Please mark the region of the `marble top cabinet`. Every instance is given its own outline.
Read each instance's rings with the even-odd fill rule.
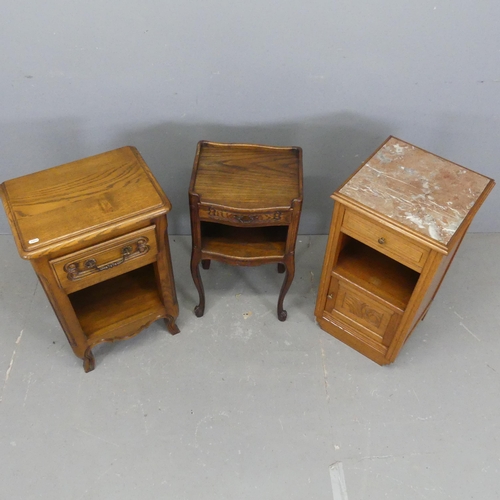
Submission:
[[[495,184],[493,180],[394,137],[389,137],[375,153],[332,195],[335,205],[317,300],[315,314],[320,327],[379,364],[387,364],[393,362],[407,339],[418,323],[423,319],[474,216]]]

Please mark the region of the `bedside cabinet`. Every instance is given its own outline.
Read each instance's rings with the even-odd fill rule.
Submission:
[[[316,318],[321,328],[374,361],[382,365],[393,362],[407,339],[418,323],[425,315],[474,216],[495,184],[493,180],[434,155],[391,136],[332,197],[335,204],[315,311]]]
[[[278,299],[277,314],[280,321],[286,321],[287,312],[283,307],[284,298],[293,280],[295,269],[295,247],[302,204],[302,149],[297,147],[277,147],[247,144],[229,144],[200,141],[197,148],[189,191],[189,198],[192,234],[191,274],[199,294],[199,303],[195,308],[195,316],[202,317],[205,307],[205,296],[199,268],[200,260],[204,269],[208,269],[212,260],[240,266],[255,266],[268,263],[275,263],[279,273],[286,273]]]
[[[172,207],[137,150],[132,147],[124,147],[109,152],[7,181],[0,185],[0,192],[19,253],[24,258],[30,260],[76,356],[81,357],[86,372],[93,370],[95,365],[92,348],[101,342],[111,342],[132,337],[159,318],[164,318],[168,329],[173,334],[180,332],[175,323],[178,310],[167,232],[167,213]]]

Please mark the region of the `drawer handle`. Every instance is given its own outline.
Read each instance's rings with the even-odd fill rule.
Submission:
[[[83,264],[83,269],[80,269],[80,262],[75,262],[67,264],[64,269],[67,271],[67,276],[69,280],[75,280],[80,279],[94,272],[101,272],[118,266],[122,264],[128,259],[147,253],[150,248],[147,244],[147,241],[144,237],[136,241],[137,248],[134,252],[132,245],[128,245],[122,248],[121,252],[122,256],[120,260],[114,261],[101,265],[97,265],[96,259],[92,258],[86,260]]]
[[[247,224],[245,223],[250,223],[258,219],[258,216],[256,215],[234,215],[235,219],[242,223]]]
[[[386,239],[384,237],[380,237],[378,240],[379,245],[380,244],[384,244],[386,243]]]

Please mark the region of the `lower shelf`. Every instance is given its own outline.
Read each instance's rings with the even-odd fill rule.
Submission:
[[[81,325],[91,344],[104,340],[124,338],[138,331],[154,320],[164,316],[164,307],[158,289],[153,265],[151,264],[68,295]]]
[[[237,227],[221,224],[206,222],[201,222],[202,242],[202,252],[211,256],[239,260],[260,260],[279,259],[284,257],[285,253],[285,247],[288,231],[288,226],[254,227]]]

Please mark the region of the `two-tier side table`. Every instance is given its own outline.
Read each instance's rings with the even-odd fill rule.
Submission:
[[[495,184],[493,180],[423,150],[391,136],[332,197],[335,203],[316,306],[315,315],[321,328],[379,364],[387,364],[394,361],[403,345],[419,321],[423,319],[474,216]]]
[[[81,358],[86,372],[93,370],[95,363],[92,348],[100,343],[125,339],[135,335],[159,318],[164,318],[169,331],[174,334],[179,331],[175,323],[178,310],[167,232],[167,213],[172,206],[137,150],[132,147],[123,147],[112,151],[7,181],[0,185],[3,204],[11,226],[19,254],[30,261],[69,341],[75,355]]]
[[[199,303],[195,308],[196,317],[203,316],[205,307],[205,296],[199,269],[200,260],[204,269],[209,269],[211,259],[238,266],[253,266],[269,263],[277,263],[278,272],[284,272],[285,276],[278,300],[277,312],[279,320],[284,321],[288,314],[283,308],[283,300],[293,280],[295,269],[295,247],[302,202],[302,149],[297,147],[277,147],[243,144],[229,144],[200,141],[197,148],[189,191],[189,196],[192,236],[191,273],[199,294]]]

